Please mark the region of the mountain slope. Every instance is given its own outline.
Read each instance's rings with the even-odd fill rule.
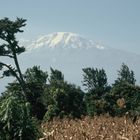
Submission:
[[[139,65],[140,59],[140,55],[138,55],[115,49],[106,47],[102,45],[91,40],[89,40],[74,33],[62,32],[58,32],[49,35],[43,36],[30,43],[27,47],[28,52],[23,55],[26,56],[21,58],[23,62],[26,66],[27,67],[35,65],[40,65],[45,69],[49,69],[49,67],[52,67],[61,70],[64,72],[67,81],[68,80],[81,86],[82,76],[82,68],[89,67],[93,67],[104,68],[106,71],[108,75],[109,82],[113,82],[113,81],[117,75],[117,71],[120,67],[123,62],[127,64],[129,67],[135,71],[136,77],[138,80],[138,82],[140,82]]]
[[[74,33],[60,32],[56,33],[55,33],[48,35],[39,37],[39,38],[33,41],[29,41],[25,43],[25,44],[27,51],[19,56],[19,59],[22,70],[25,71],[26,69],[35,65],[40,65],[43,70],[45,70],[49,71],[49,67],[55,68],[62,71],[64,74],[66,80],[70,82],[74,83],[78,85],[82,85],[81,80],[82,82],[82,68],[91,67],[103,68],[105,69],[108,76],[108,80],[110,84],[111,83],[113,82],[117,76],[117,71],[120,67],[123,62],[127,64],[130,68],[130,69],[134,70],[138,83],[140,83],[140,75],[139,71],[140,67],[139,65],[140,59],[140,55],[138,55],[119,50],[113,49],[114,48],[109,48],[94,42],[94,41],[86,39],[83,37]]]

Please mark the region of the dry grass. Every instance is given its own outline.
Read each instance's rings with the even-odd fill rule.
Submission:
[[[68,119],[64,119],[62,120],[56,119],[50,122],[43,124],[42,126],[44,133],[44,138],[41,139],[44,140],[140,140],[140,119],[135,122],[135,124],[134,125],[130,119],[126,119],[126,117],[119,118],[117,117],[113,117],[115,118],[105,116],[101,116],[99,117],[93,117],[95,118],[86,117],[80,120],[81,119],[72,120]]]

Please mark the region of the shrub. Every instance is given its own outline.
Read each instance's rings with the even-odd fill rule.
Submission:
[[[26,102],[21,98],[19,98],[19,96],[11,94],[2,100],[0,104],[0,139],[3,140],[36,140],[39,136],[40,134],[36,120],[34,119],[30,116],[30,112],[29,110],[30,106],[28,102]]]
[[[112,110],[112,112],[109,113],[112,115],[121,116],[125,114],[127,112],[131,113],[132,114],[138,114],[136,115],[140,114],[140,109],[139,111],[140,105],[140,87],[138,86],[133,85],[126,82],[124,82],[122,83],[114,86],[109,94],[110,98],[108,98],[109,105],[110,111]]]
[[[84,104],[83,100],[84,94],[81,90],[82,89],[78,88],[74,85],[69,84],[66,82],[61,82],[61,85],[59,82],[59,85],[54,85],[56,86],[51,85],[48,89],[47,88],[45,92],[46,96],[46,99],[47,111],[44,117],[44,120],[48,121],[54,117],[61,117],[59,118],[68,117],[74,117],[78,118],[82,116],[80,115],[83,115],[85,108],[84,109]]]

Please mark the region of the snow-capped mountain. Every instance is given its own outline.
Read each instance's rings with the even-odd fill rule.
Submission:
[[[22,41],[22,45],[26,46],[26,52],[20,55],[19,56],[19,61],[23,72],[28,68],[33,66],[36,65],[41,66],[41,69],[49,71],[50,67],[57,69],[63,72],[66,80],[70,82],[81,86],[82,85],[81,81],[83,80],[82,73],[83,75],[82,68],[90,67],[99,68],[104,68],[107,74],[109,83],[113,82],[117,76],[117,70],[121,68],[120,67],[123,62],[128,65],[130,69],[134,70],[135,75],[138,83],[140,84],[140,75],[139,71],[140,67],[139,63],[140,61],[140,55],[138,55],[120,50],[114,49],[95,42],[93,41],[80,36],[80,35],[74,33],[64,32],[58,32],[43,36],[31,41],[27,40],[26,41]],[[0,85],[2,85],[1,82],[0,80]]]
[[[83,48],[87,49],[92,47],[95,48],[93,47],[100,49],[104,49],[104,46],[100,45],[101,44],[96,43],[91,40],[86,39],[77,34],[68,32],[55,32],[57,33],[48,34],[50,35],[43,36],[34,41],[29,45],[27,49],[31,50],[40,48],[44,47],[48,47],[53,49],[57,47],[67,48],[71,47],[69,48]]]

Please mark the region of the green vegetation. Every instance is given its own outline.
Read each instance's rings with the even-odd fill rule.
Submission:
[[[26,87],[28,91],[27,94],[27,99],[31,106],[31,111],[32,115],[36,117],[40,120],[44,118],[43,117],[46,112],[46,108],[43,99],[44,101],[44,95],[45,97],[44,91],[45,89],[48,76],[47,72],[43,72],[40,68],[41,67],[35,66],[32,68],[27,69],[27,70],[24,75],[24,79],[26,83]]]
[[[107,80],[107,76],[104,69],[99,70],[96,68],[97,69],[91,68],[86,68],[84,69],[83,70],[84,74],[83,75],[84,80],[83,81],[83,86],[86,86],[87,93],[85,95],[85,100],[87,115],[93,116],[94,115],[99,115],[105,113],[106,113],[106,108],[105,110],[106,105],[106,101],[105,98],[104,98],[107,93],[108,91],[109,93],[110,87],[108,85]]]
[[[140,87],[135,84],[136,80],[133,71],[129,69],[129,67],[123,63],[118,73],[118,77],[112,85],[109,85],[107,81],[107,77],[106,73],[104,69],[90,68],[83,68],[83,79],[82,83],[86,90],[82,92],[81,88],[73,84],[67,82],[64,78],[64,76],[61,71],[51,68],[50,71],[50,76],[47,71],[43,71],[39,66],[35,66],[31,68],[28,68],[24,74],[21,73],[20,67],[18,62],[17,55],[23,53],[25,50],[25,48],[18,45],[15,34],[19,32],[23,32],[20,27],[24,27],[26,20],[17,18],[17,21],[11,21],[7,18],[3,18],[5,19],[0,20],[0,37],[1,41],[0,50],[0,57],[8,57],[15,61],[15,68],[3,62],[0,62],[0,69],[2,73],[1,79],[7,76],[13,76],[17,79],[12,83],[8,84],[5,92],[1,94],[0,99],[0,140],[36,140],[41,134],[38,125],[37,121],[49,121],[56,117],[62,118],[66,117],[73,118],[80,118],[87,115],[91,116],[105,114],[109,114],[112,116],[122,116],[127,114],[131,117],[140,116]]]
[[[82,90],[74,85],[68,83],[64,80],[64,76],[63,75],[60,71],[56,70],[53,70],[51,67],[51,74],[49,79],[49,83],[45,90],[45,92],[46,100],[45,100],[47,107],[47,111],[44,117],[45,120],[49,120],[56,116],[58,116],[61,118],[65,116],[74,117],[80,117],[84,112],[84,104],[83,100],[84,94]]]
[[[118,85],[122,83],[125,83],[126,82],[130,84],[135,85],[136,80],[134,74],[135,73],[131,70],[129,70],[129,67],[123,63],[120,70],[118,72],[118,76],[117,81],[116,79],[114,85]]]
[[[0,61],[0,70],[2,71],[2,75],[0,78],[4,78],[6,76],[14,76],[18,82],[12,84],[8,87],[6,92],[4,93],[0,99],[0,139],[3,140],[36,140],[39,135],[39,131],[37,125],[35,121],[31,116],[30,111],[30,105],[28,102],[27,94],[28,92],[27,90],[25,80],[24,82],[23,76],[21,72],[17,57],[17,55],[23,53],[25,50],[25,48],[18,45],[18,41],[16,39],[16,34],[24,31],[20,29],[26,25],[26,23],[25,25],[26,20],[17,18],[15,21],[12,21],[7,18],[3,18],[5,19],[0,20],[0,42],[1,40],[0,49],[0,56],[2,57],[6,57],[11,58],[14,62],[16,67],[12,67],[12,66]]]
[[[139,109],[140,105],[140,87],[135,85],[136,80],[134,76],[134,72],[131,70],[129,70],[128,66],[123,63],[120,70],[118,72],[118,77],[116,81],[115,79],[115,82],[112,87],[111,90],[107,96],[108,103],[109,101],[108,107],[110,111],[110,114],[114,116],[121,116],[126,114],[126,112],[130,114],[131,115],[139,115],[140,111]]]
[[[0,62],[0,70],[3,70],[3,74],[1,78],[5,77],[6,76],[12,76],[16,77],[16,79],[19,83],[23,91],[25,96],[26,96],[26,90],[25,83],[23,79],[23,76],[20,69],[18,61],[17,56],[25,51],[25,48],[22,46],[20,47],[17,40],[16,39],[16,34],[24,31],[20,29],[26,25],[25,22],[27,21],[24,19],[17,18],[16,21],[12,21],[7,18],[5,18],[0,20],[0,39],[2,43],[0,46],[0,56],[7,57],[13,59],[15,64],[15,67],[12,67],[12,66],[2,62]],[[7,68],[6,70],[3,68]]]
[[[3,98],[3,99],[0,103],[0,139],[3,140],[25,140],[23,139],[30,140],[35,140],[39,137],[41,133],[40,133],[38,128],[37,121],[33,118],[30,115],[30,104],[22,99],[21,95],[17,94],[9,94],[7,97]]]

